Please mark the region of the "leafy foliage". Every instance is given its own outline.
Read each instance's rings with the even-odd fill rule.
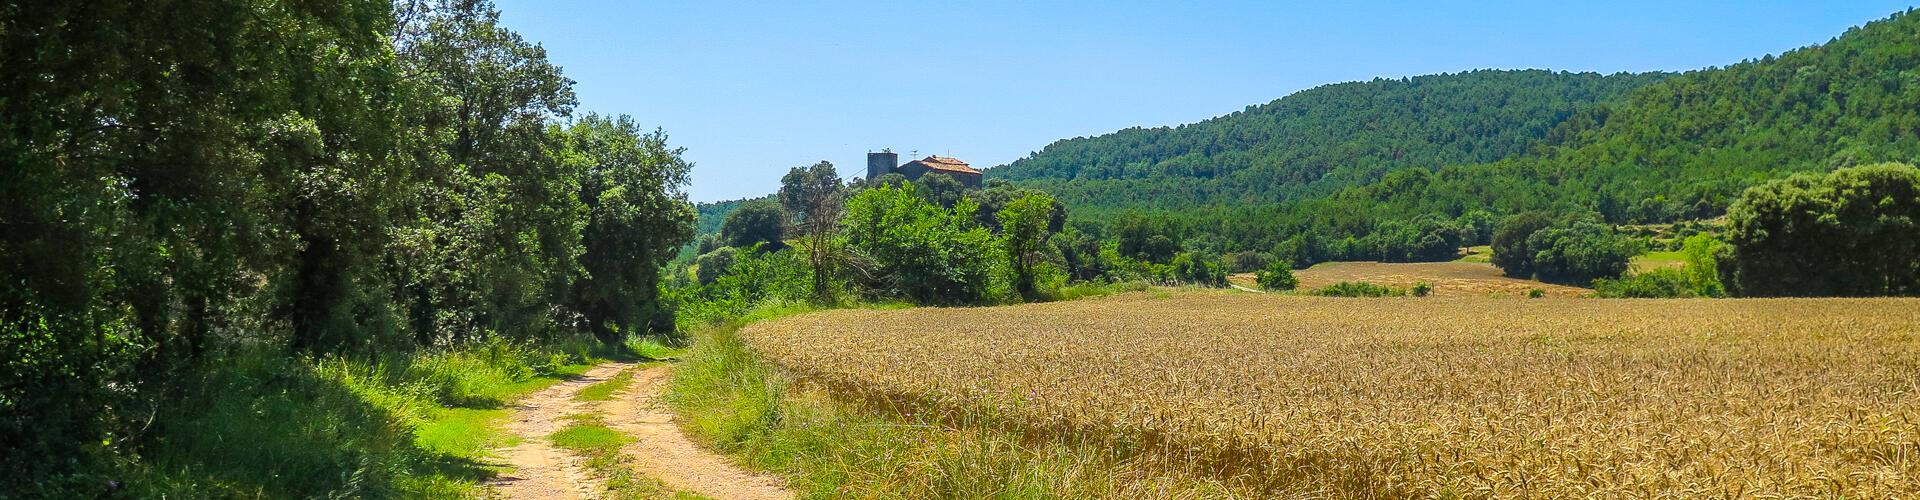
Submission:
[[[1256,274],[1256,282],[1263,289],[1271,291],[1285,291],[1292,290],[1298,286],[1298,279],[1293,275],[1291,266],[1285,261],[1277,260],[1270,264],[1264,269]]]
[[[1383,297],[1408,295],[1406,290],[1388,287],[1365,282],[1344,282],[1344,281],[1310,291],[1311,295],[1330,297]]]
[[[941,207],[921,198],[913,182],[900,187],[882,186],[869,189],[849,199],[843,224],[847,247],[852,258],[855,280],[867,290],[882,296],[899,297],[923,304],[971,304],[989,300],[994,258],[991,234],[973,220],[977,207],[971,200],[963,198],[951,209]]]
[[[1047,243],[1050,233],[1047,226],[1055,210],[1056,201],[1044,193],[1033,193],[1008,203],[996,216],[1004,235],[1002,241],[1009,265],[1013,273],[1015,291],[1026,297],[1036,296],[1035,267],[1044,256],[1042,252],[1050,248]]]
[[[1804,174],[1760,185],[1748,190],[1730,211],[1727,239],[1732,246],[1732,280],[1738,293],[1754,296],[1855,296],[1920,294],[1920,169],[1904,164],[1880,164],[1840,169],[1825,175]]]
[[[763,199],[745,202],[728,214],[720,232],[722,242],[729,247],[744,248],[759,245],[766,250],[777,250],[785,248],[784,237],[790,229],[791,215],[780,205],[770,200]]]
[[[588,116],[571,123],[573,85],[537,46],[498,25],[498,13],[487,2],[301,2],[211,1],[1,4],[0,52],[9,58],[0,82],[0,158],[7,162],[0,197],[0,356],[0,456],[37,456],[0,481],[0,490],[21,491],[18,481],[75,481],[104,462],[126,464],[160,443],[139,413],[186,405],[213,357],[245,347],[318,355],[364,355],[503,339],[532,342],[595,330],[605,341],[665,324],[655,303],[656,269],[689,235],[693,214],[685,202],[686,164],[660,133],[643,134],[625,117]]]
[[[1528,213],[1513,217],[1496,230],[1493,261],[1510,276],[1535,278],[1551,282],[1586,284],[1597,278],[1615,278],[1627,270],[1632,257],[1644,250],[1637,241],[1618,234],[1613,227],[1585,218],[1569,216],[1542,226],[1543,213]]]

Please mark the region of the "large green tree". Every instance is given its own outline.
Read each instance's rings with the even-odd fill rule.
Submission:
[[[1733,246],[1733,287],[1738,294],[1752,296],[1860,296],[1920,294],[1920,170],[1908,164],[1891,163],[1840,169],[1824,175],[1804,174],[1750,188],[1730,209],[1726,240]]]
[[[1044,260],[1044,250],[1049,248],[1047,241],[1051,234],[1048,224],[1055,209],[1055,200],[1043,193],[1032,193],[1006,204],[996,215],[1002,229],[1002,242],[1014,279],[1015,291],[1025,297],[1036,297],[1035,266]]]
[[[757,245],[764,251],[774,251],[785,247],[784,238],[791,225],[791,216],[781,205],[769,200],[762,199],[745,202],[728,214],[720,229],[721,240],[728,246],[739,248],[745,248]]]
[[[631,310],[647,308],[660,253],[685,241],[684,165],[660,135],[634,134],[630,122],[589,117],[571,131],[554,128],[572,109],[571,85],[539,48],[498,25],[498,14],[487,1],[367,1],[190,0],[174,2],[0,2],[0,211],[0,360],[0,457],[36,456],[0,479],[0,490],[36,497],[17,482],[68,477],[89,456],[116,463],[135,462],[158,430],[132,417],[191,405],[185,392],[219,349],[362,356],[496,335],[525,340],[577,331],[582,317],[637,330]]]
[[[580,199],[589,209],[580,262],[586,274],[577,282],[576,300],[592,331],[604,342],[617,345],[621,336],[615,332],[670,332],[674,322],[657,306],[659,270],[692,235],[694,214],[681,189],[687,183],[690,165],[681,158],[682,148],[668,148],[664,132],[641,133],[629,117],[606,118],[590,114],[564,131],[572,161],[584,170]]]

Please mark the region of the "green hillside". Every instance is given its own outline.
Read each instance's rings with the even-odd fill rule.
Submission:
[[[1194,231],[1219,236],[1218,250],[1298,250],[1284,241],[1322,247],[1321,258],[1343,257],[1336,244],[1423,216],[1453,218],[1483,210],[1497,215],[1541,208],[1561,212],[1591,211],[1615,223],[1665,221],[1718,215],[1746,186],[1788,174],[1882,161],[1911,161],[1920,156],[1920,18],[1908,12],[1852,29],[1828,43],[1730,65],[1661,78],[1657,75],[1605,77],[1527,72],[1482,72],[1325,87],[1244,112],[1176,129],[1130,130],[1096,138],[1062,141],[1025,160],[989,171],[991,175],[1058,192],[1080,217],[1100,220],[1126,209],[1157,209],[1175,212]],[[1465,78],[1488,80],[1453,91],[1452,99],[1472,103],[1500,78],[1533,79],[1540,85],[1578,81],[1614,88],[1660,79],[1617,98],[1572,113],[1553,127],[1497,125],[1536,115],[1521,108],[1493,108],[1502,120],[1461,117],[1464,122],[1431,129],[1484,130],[1503,138],[1449,144],[1435,140],[1388,160],[1398,150],[1369,144],[1420,144],[1412,132],[1357,134],[1353,125],[1314,125],[1270,117],[1303,97],[1339,89],[1353,94],[1392,95],[1387,88]],[[1411,127],[1423,121],[1370,120],[1378,128]],[[1201,140],[1233,133],[1238,137],[1269,135],[1269,141]],[[1347,138],[1279,133],[1301,127]],[[1409,167],[1361,185],[1354,181],[1402,167]],[[1352,158],[1351,164],[1333,164],[1316,158]],[[1445,120],[1429,113],[1408,113],[1423,120]],[[1316,144],[1284,153],[1279,145]]]
[[[1588,73],[1486,70],[1326,85],[1228,115],[1180,127],[1132,128],[1098,137],[1061,140],[1026,158],[988,171],[988,175],[1052,191],[1081,214],[1106,214],[1115,209],[1180,209],[1217,204],[1269,203],[1326,193],[1376,180],[1386,172],[1403,168],[1491,162],[1524,151],[1570,117],[1668,76],[1660,73],[1603,75]]]

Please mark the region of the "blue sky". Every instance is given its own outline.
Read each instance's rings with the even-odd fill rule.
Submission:
[[[1825,42],[1846,30],[1908,8],[1907,3],[1868,1],[1819,2],[1645,1],[1589,2],[932,2],[856,3],[675,1],[667,2],[497,0],[505,25],[542,46],[576,83],[582,111],[631,115],[644,126],[664,128],[695,166],[689,193],[696,202],[770,194],[788,168],[828,159],[846,176],[863,175],[865,152],[882,148],[957,157],[981,168],[1008,163],[1060,139],[1101,134],[1127,127],[1174,125],[1218,116],[1322,84],[1488,68],[1611,72],[1698,69]]]

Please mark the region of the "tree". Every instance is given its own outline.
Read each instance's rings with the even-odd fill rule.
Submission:
[[[1056,200],[1042,193],[1030,193],[1007,204],[997,215],[1003,234],[1002,240],[1014,278],[1015,290],[1024,297],[1033,297],[1037,295],[1033,268],[1044,256],[1042,250],[1047,248],[1047,240],[1051,234],[1049,223],[1055,210]]]
[[[923,304],[976,304],[989,299],[988,287],[992,274],[992,236],[972,219],[975,208],[970,200],[963,199],[951,210],[928,202],[917,194],[917,185],[908,183],[900,188],[883,186],[866,190],[852,197],[847,204],[847,215],[842,221],[854,277],[872,294],[900,298]]]
[[[1181,247],[1180,242],[1181,233],[1177,222],[1171,217],[1164,214],[1150,216],[1134,213],[1128,213],[1115,222],[1112,231],[1118,241],[1118,252],[1123,256],[1155,263],[1169,263]]]
[[[776,251],[785,247],[783,239],[789,228],[791,218],[784,208],[770,200],[753,200],[745,203],[728,215],[721,227],[721,239],[725,245],[737,248],[745,248],[761,243],[763,251]]]
[[[966,186],[952,176],[944,173],[934,172],[928,172],[920,177],[915,183],[917,187],[916,191],[925,199],[936,205],[947,208],[951,208],[957,205],[961,199],[966,198],[968,190]]]
[[[1719,262],[1726,248],[1726,243],[1706,233],[1698,233],[1688,237],[1683,241],[1682,252],[1685,262],[1683,271],[1694,289],[1695,295],[1718,298],[1728,295],[1720,276]]]
[[[1256,282],[1263,289],[1273,291],[1285,291],[1295,289],[1298,285],[1298,281],[1292,272],[1292,268],[1287,261],[1277,259],[1271,263],[1263,270],[1256,274]]]
[[[590,212],[584,232],[580,265],[586,273],[577,283],[576,297],[590,329],[605,343],[616,346],[621,340],[619,332],[668,331],[674,326],[655,304],[658,294],[659,270],[692,235],[694,214],[681,189],[688,181],[690,165],[681,158],[683,148],[668,148],[663,131],[641,134],[632,120],[624,115],[611,119],[589,114],[566,131],[569,149],[584,167],[580,198]]]
[[[1843,296],[1920,295],[1920,170],[1908,164],[1889,163],[1839,169],[1824,175],[1804,174],[1750,188],[1730,208],[1727,241],[1733,248],[1731,261],[1734,291],[1745,296]]]
[[[1491,242],[1492,260],[1494,265],[1501,268],[1507,276],[1528,279],[1532,278],[1535,272],[1534,259],[1536,251],[1528,246],[1528,240],[1536,232],[1553,225],[1552,215],[1537,210],[1514,215],[1501,222],[1494,231]]]
[[[1535,276],[1544,281],[1586,284],[1597,278],[1615,278],[1627,271],[1631,257],[1643,251],[1636,240],[1619,235],[1612,227],[1596,221],[1570,219],[1559,224],[1536,232],[1528,238],[1527,248],[1534,251],[1533,264]]]
[[[807,254],[813,277],[812,282],[813,300],[823,304],[834,302],[834,289],[832,285],[840,255],[836,244],[838,225],[845,208],[845,191],[840,178],[831,163],[822,161],[810,167],[795,167],[784,176],[778,198],[783,206],[798,218],[799,240]]]
[[[696,279],[699,284],[704,285],[710,284],[723,275],[727,274],[735,261],[737,254],[736,248],[728,247],[722,247],[701,255],[697,259],[697,270]]]

